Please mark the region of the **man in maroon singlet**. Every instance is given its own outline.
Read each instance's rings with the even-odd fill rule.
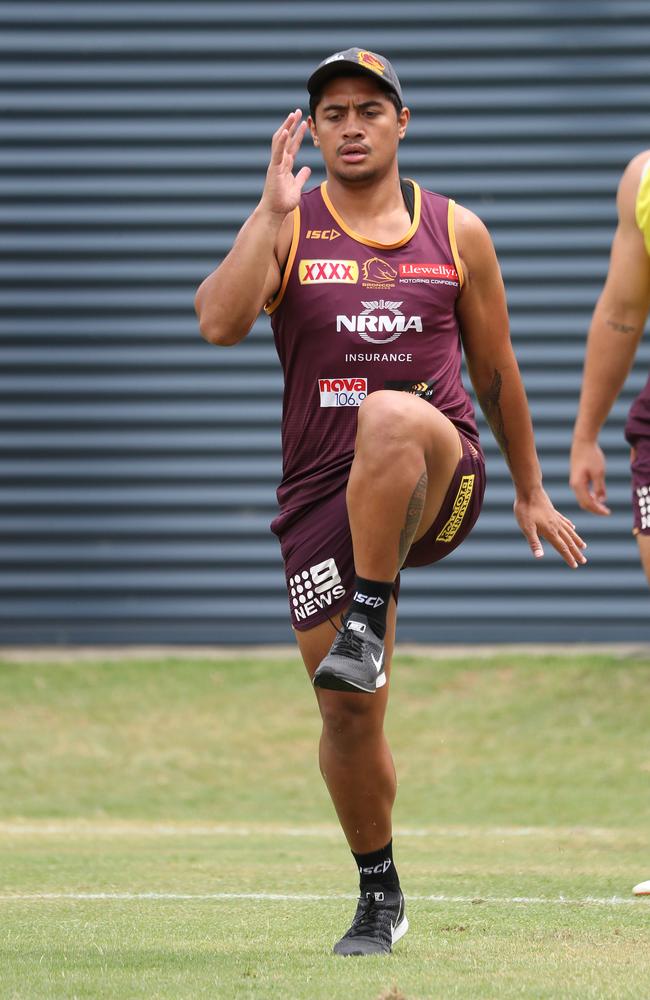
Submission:
[[[401,568],[434,563],[460,544],[478,518],[485,484],[484,463],[471,402],[461,380],[461,344],[476,393],[509,465],[515,489],[515,515],[535,557],[543,556],[540,538],[546,538],[572,568],[586,561],[574,525],[554,508],[543,489],[526,397],[510,342],[504,288],[488,231],[474,214],[398,175],[397,151],[410,119],[396,74],[386,57],[355,47],[327,58],[309,78],[310,118],[301,124],[301,111],[292,112],[274,136],[263,196],[224,261],[202,284],[195,297],[202,335],[214,344],[234,345],[247,334],[264,304],[269,314],[285,379],[282,431],[283,475],[278,491],[280,511],[272,526],[280,541],[285,564],[291,620],[304,661],[314,685],[323,722],[320,767],[360,874],[360,898],[352,925],[333,950],[340,955],[386,954],[409,927],[392,851],[391,813],[396,789],[395,771],[383,729]],[[308,126],[326,165],[327,183],[303,194],[310,171],[305,166],[294,175],[292,166]]]
[[[598,443],[598,435],[630,371],[650,310],[650,150],[644,150],[631,160],[622,174],[617,195],[618,226],[612,243],[608,275],[590,323],[580,403],[574,431],[571,456],[571,484],[582,508],[598,515],[608,515],[610,511],[606,504],[605,457]],[[650,378],[631,406],[625,428],[625,435],[631,447],[633,527],[646,577],[650,584]]]

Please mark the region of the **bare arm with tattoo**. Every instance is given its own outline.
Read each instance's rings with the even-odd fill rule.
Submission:
[[[510,470],[515,490],[515,516],[536,558],[544,555],[540,538],[546,538],[573,569],[586,561],[582,551],[585,546],[571,521],[555,509],[542,485],[542,474],[536,451],[532,423],[525,391],[510,339],[505,292],[495,252],[487,229],[473,213],[458,206],[456,214],[456,233],[465,279],[457,308],[468,369],[479,401]]]
[[[629,373],[644,327],[650,306],[650,261],[644,245],[643,237],[635,222],[635,202],[643,167],[650,158],[650,150],[631,161],[621,179],[617,196],[618,226],[613,240],[607,279],[594,311],[589,331],[582,388],[571,453],[571,485],[582,508],[606,516],[605,457],[598,443],[598,435]]]

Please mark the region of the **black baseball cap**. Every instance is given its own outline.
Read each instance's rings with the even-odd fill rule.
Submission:
[[[350,75],[365,75],[381,82],[384,88],[394,93],[402,105],[404,104],[400,82],[389,60],[381,55],[362,48],[354,47],[343,51],[332,54],[321,63],[311,75],[307,83],[308,92],[312,98],[319,93],[325,83],[334,77]]]

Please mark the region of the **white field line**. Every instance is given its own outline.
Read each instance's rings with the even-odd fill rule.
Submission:
[[[264,893],[221,893],[123,892],[50,892],[46,893],[0,893],[0,903],[20,901],[29,902],[39,902],[68,900],[75,901],[172,901],[221,902],[226,901],[287,902],[321,902],[356,899],[351,894],[319,894],[297,893],[292,894]],[[638,899],[615,896],[609,897],[598,897],[588,896],[580,898],[558,897],[493,897],[461,896],[440,894],[428,895],[409,895],[406,900],[446,904],[454,903],[475,905],[484,904],[507,905],[590,905],[605,906],[638,905]]]
[[[259,824],[218,823],[186,824],[182,823],[109,820],[99,822],[73,819],[57,821],[0,821],[0,835],[12,836],[149,837],[262,837],[313,839],[341,838],[340,828],[334,825],[286,826]],[[489,837],[498,839],[513,838],[536,838],[551,839],[570,837],[605,839],[635,836],[638,831],[586,826],[565,827],[523,826],[434,826],[428,827],[396,827],[393,836],[403,838],[461,838]]]
[[[280,645],[216,646],[66,646],[45,646],[3,647],[0,656],[3,662],[51,664],[86,661],[99,662],[133,660],[195,660],[288,659],[300,663],[297,645],[288,643]],[[611,655],[623,658],[629,657],[650,658],[650,643],[640,641],[632,643],[543,643],[438,645],[409,643],[397,644],[395,657],[408,656],[430,659],[484,658],[498,656],[534,656],[539,655],[576,656],[592,654]]]

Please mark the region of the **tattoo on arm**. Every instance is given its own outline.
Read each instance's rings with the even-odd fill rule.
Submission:
[[[618,332],[627,334],[636,332],[636,328],[634,325],[630,325],[616,322],[612,320],[608,320],[607,325]]]
[[[500,397],[502,386],[502,377],[499,371],[495,369],[492,381],[486,392],[479,396],[479,401],[498,444],[507,462],[509,463],[509,443],[505,431],[503,417],[500,404]]]
[[[400,535],[399,548],[399,567],[403,565],[413,540],[423,512],[427,486],[427,474],[425,470],[417,483],[408,503],[405,523]]]

